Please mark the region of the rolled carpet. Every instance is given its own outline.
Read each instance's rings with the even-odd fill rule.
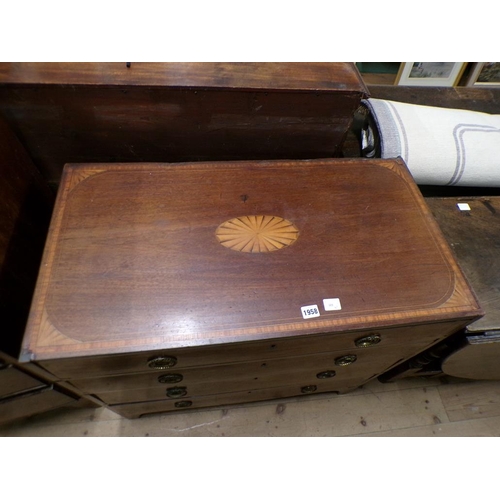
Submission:
[[[370,98],[362,102],[370,111],[378,130],[381,158],[391,158],[400,157],[405,161],[417,184],[428,185],[447,185],[493,187],[500,187],[500,116],[465,110],[424,106]],[[365,139],[374,135],[369,131],[365,131]]]

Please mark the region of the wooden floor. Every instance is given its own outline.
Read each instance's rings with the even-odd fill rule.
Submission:
[[[374,381],[355,391],[345,395],[323,394],[214,409],[196,410],[154,415],[133,420],[127,420],[107,409],[61,409],[0,427],[0,436],[52,437],[69,436],[284,436],[451,436],[500,436],[500,381],[468,381],[444,377],[434,378],[413,378],[385,384]]]

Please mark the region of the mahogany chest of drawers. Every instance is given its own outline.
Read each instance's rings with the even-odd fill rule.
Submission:
[[[100,400],[122,416],[137,417],[148,413],[222,405],[332,391],[348,392],[450,335],[483,314],[402,160],[345,160],[325,159],[167,164],[66,164],[56,203],[23,346],[22,360],[37,363],[60,380]]]

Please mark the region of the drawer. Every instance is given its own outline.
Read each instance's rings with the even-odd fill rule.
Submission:
[[[278,385],[258,384],[236,384],[217,387],[213,385],[204,393],[203,388],[178,385],[170,388],[141,389],[110,392],[96,395],[104,402],[109,405],[158,401],[180,401],[221,396],[237,393],[242,394],[252,394],[261,392],[274,387],[280,387],[279,382],[286,382],[283,380],[273,383]],[[294,386],[297,390],[306,387],[315,387],[320,389],[311,390],[311,392],[334,391],[349,387],[358,387],[377,375],[378,372],[359,373],[353,378],[339,377],[335,380],[332,379],[328,381],[320,380],[314,375],[307,377],[298,377]],[[292,383],[296,377],[290,377],[287,382]],[[175,396],[170,397],[170,390]],[[303,393],[309,393],[306,389]]]
[[[264,361],[190,369],[182,371],[166,373],[153,378],[148,374],[143,374],[101,379],[89,379],[85,392],[93,394],[108,404],[113,404],[164,399],[173,399],[185,395],[191,397],[251,390],[257,390],[288,385],[308,385],[313,381],[332,382],[350,386],[355,378],[360,384],[369,379],[376,373],[382,373],[409,356],[413,349],[407,347],[387,349],[378,352],[374,355],[366,350],[354,354],[350,351]]]
[[[340,382],[311,380],[309,384],[270,388],[236,392],[174,400],[162,400],[113,405],[110,409],[126,418],[137,418],[144,415],[165,412],[237,404],[300,396],[325,392],[347,392],[359,387],[361,381],[357,379],[351,379]]]
[[[139,353],[108,356],[99,356],[40,361],[41,366],[61,379],[81,379],[83,375],[88,378],[108,375],[145,372],[162,372],[166,369],[182,369],[190,367],[244,362],[254,360],[269,360],[279,358],[353,349],[355,353],[367,350],[376,350],[392,346],[415,346],[414,352],[419,352],[419,346],[427,346],[457,331],[457,321],[378,329],[363,330],[347,333],[335,333],[295,337],[283,339],[272,339],[268,341],[234,343],[209,346],[151,351]],[[157,358],[164,358],[155,363]]]
[[[41,389],[25,393],[0,400],[0,425],[17,419],[28,417],[72,403],[75,399],[54,389],[51,385]]]
[[[2,364],[0,367],[0,398],[6,397],[17,393],[44,387],[45,384],[13,366],[8,364]]]

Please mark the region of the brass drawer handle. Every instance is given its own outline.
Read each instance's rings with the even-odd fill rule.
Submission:
[[[183,375],[179,374],[170,373],[168,374],[161,375],[157,378],[159,383],[164,383],[168,384],[173,383],[178,383],[182,381],[183,379]]]
[[[373,334],[368,336],[360,338],[356,340],[355,341],[355,345],[358,347],[369,347],[378,344],[381,340],[381,336],[378,334]]]
[[[326,379],[334,377],[336,374],[337,373],[333,370],[329,370],[318,373],[316,376],[319,379]]]
[[[181,401],[175,402],[174,406],[177,408],[186,408],[192,406],[192,401],[183,400],[185,401]]]
[[[357,360],[357,356],[355,355],[346,355],[335,359],[335,365],[340,366],[347,366],[353,363]]]
[[[147,364],[149,368],[158,370],[162,370],[170,368],[177,364],[177,358],[170,356],[160,356],[149,359]]]
[[[317,390],[317,386],[315,385],[308,385],[310,386],[305,386],[301,388],[301,392],[305,394],[307,394],[315,392]]]
[[[167,389],[166,393],[167,397],[172,398],[179,398],[187,395],[187,388],[185,387],[175,387]]]

